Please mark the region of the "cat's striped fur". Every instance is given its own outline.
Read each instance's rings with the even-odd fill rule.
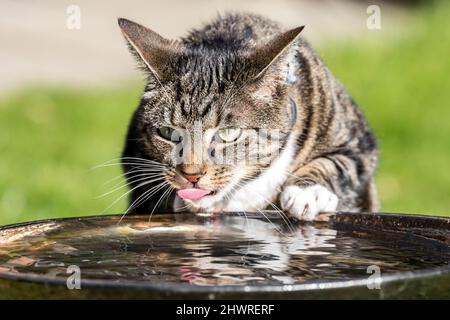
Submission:
[[[131,48],[149,73],[148,82],[140,104],[131,121],[123,155],[125,159],[137,158],[148,159],[165,165],[162,171],[165,180],[175,189],[180,188],[185,182],[180,171],[199,170],[205,173],[199,182],[201,188],[215,190],[213,194],[196,201],[178,199],[173,191],[167,192],[169,207],[172,203],[193,211],[208,211],[261,210],[274,203],[296,217],[310,220],[320,211],[344,210],[349,211],[377,211],[378,202],[373,178],[378,156],[376,141],[360,110],[341,84],[333,76],[318,56],[299,34],[302,28],[283,31],[278,24],[259,16],[248,14],[231,14],[219,18],[203,28],[192,31],[179,41],[169,41],[150,30],[125,19],[120,19],[119,24]],[[155,129],[164,126],[189,129],[200,120],[205,131],[226,127],[236,127],[248,129],[278,129],[281,133],[281,153],[272,155],[270,150],[262,151],[261,157],[270,160],[262,164],[244,165],[241,160],[232,165],[213,165],[197,162],[191,157],[188,163],[175,165],[169,157],[173,145],[157,136]],[[150,190],[157,183],[141,184],[133,182],[132,175],[134,166],[124,159],[124,168],[133,189],[131,200],[135,212],[149,212],[156,205],[161,208],[165,201],[157,202],[163,194],[164,188]]]

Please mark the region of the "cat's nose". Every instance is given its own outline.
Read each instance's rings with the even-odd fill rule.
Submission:
[[[191,175],[183,174],[184,176],[189,182],[193,183],[197,183],[198,181],[203,175]]]
[[[196,183],[198,182],[200,178],[204,176],[206,172],[205,169],[199,166],[195,166],[185,165],[186,166],[181,166],[180,171],[180,172],[188,181],[192,183]]]

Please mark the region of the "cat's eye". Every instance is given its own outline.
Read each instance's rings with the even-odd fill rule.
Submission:
[[[157,129],[157,132],[159,136],[165,139],[173,142],[177,142],[181,141],[181,137],[174,128],[173,128],[165,126]]]
[[[221,129],[218,130],[217,135],[223,142],[227,142],[228,143],[236,141],[241,135],[243,129],[230,127],[229,128],[225,128]]]

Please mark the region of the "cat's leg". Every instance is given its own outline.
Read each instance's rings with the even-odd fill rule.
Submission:
[[[372,178],[369,162],[365,162],[363,158],[356,158],[338,154],[331,156],[317,158],[306,165],[291,173],[280,195],[280,205],[288,214],[302,220],[314,220],[318,213],[323,212],[332,212],[337,210],[360,211],[361,209],[362,198],[370,186],[370,182]]]

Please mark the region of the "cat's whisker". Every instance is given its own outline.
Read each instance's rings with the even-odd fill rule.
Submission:
[[[120,162],[124,160],[137,162],[141,162],[154,164],[158,164],[163,165],[162,163],[157,161],[143,158],[134,157],[130,157],[126,156],[128,157],[122,157],[111,159],[101,164],[105,164],[113,162]]]
[[[168,204],[169,198],[170,195],[168,195],[166,199],[165,206],[165,208],[168,208]],[[171,185],[171,189],[172,191],[176,189]]]
[[[184,210],[190,207],[189,204],[185,204],[184,206],[177,208],[178,212],[184,212],[181,210]]]
[[[166,165],[162,163],[155,161],[141,158],[129,157],[121,157],[123,158],[119,158],[111,159],[102,163],[91,168],[91,170],[107,166],[118,165],[126,164],[131,165],[135,164],[136,165],[145,165],[155,167],[166,167]]]
[[[131,212],[129,211],[146,201],[163,187],[167,184],[170,184],[166,181],[164,181],[150,188],[150,189],[146,191],[142,194],[135,200],[133,202],[128,208],[126,211],[126,213]]]
[[[150,214],[149,221],[150,224],[151,220],[153,214],[155,210],[158,206],[160,202],[164,199],[164,197],[169,195],[170,193],[174,188],[170,185],[169,185],[167,190],[165,191],[164,192],[160,198],[154,206]]]
[[[141,169],[139,170],[131,170],[127,172],[121,174],[110,179],[102,184],[103,186],[108,184],[116,180],[123,178],[123,179],[125,178],[130,179],[136,177],[134,176],[129,177],[126,175],[129,175],[135,173],[154,173],[161,172],[161,170],[153,170]]]
[[[168,183],[164,181],[154,186],[141,195],[135,200],[133,202],[127,209],[121,217],[118,222],[119,225],[123,219],[129,212],[132,209],[136,206],[140,204],[142,202],[137,203],[141,198],[145,197],[145,199],[143,201],[149,200],[147,199],[152,196],[154,193],[158,191],[159,190],[153,190],[156,188],[166,183]],[[150,191],[150,194],[147,198],[146,196]]]
[[[153,182],[144,181],[135,187],[131,189],[122,195],[118,198],[111,204],[105,209],[104,209],[103,213],[105,212],[119,201],[124,197],[135,190],[141,187],[149,184]]]
[[[157,164],[159,164],[164,166],[166,165],[162,163],[157,161],[143,158],[133,157],[122,157],[116,160],[136,160],[148,163]]]
[[[293,231],[293,225],[290,221],[289,217],[284,213],[284,211],[275,204],[265,199],[266,201],[270,202],[271,207],[276,210],[274,211],[281,216],[280,217],[285,221],[291,231]],[[296,178],[300,178],[286,170],[284,170],[284,174],[285,172],[286,174]],[[276,191],[280,194],[282,193],[282,190],[280,188],[276,187],[274,187]],[[263,172],[269,169],[270,168],[261,169],[257,167],[252,168],[255,169],[257,169]],[[260,195],[261,197],[263,196],[261,195]]]
[[[271,207],[275,210],[276,213],[280,215],[280,216],[289,228],[292,233],[293,231],[293,225],[289,218],[284,211],[284,210],[279,207],[274,203],[266,199],[266,201],[270,203]],[[283,192],[282,191],[279,187],[274,187],[276,191],[277,191],[279,195]]]
[[[248,222],[248,217],[245,211],[242,211],[242,212],[244,215],[246,222],[246,229],[248,230],[249,223]],[[227,201],[231,201],[231,198],[229,194],[225,194],[225,196],[227,200]],[[232,191],[236,192],[235,186],[231,186]]]
[[[165,174],[162,172],[153,172],[149,173],[145,172],[144,173],[140,172],[142,173],[137,174],[127,177],[126,178],[125,184],[130,185],[136,182],[132,180],[140,177],[154,178],[155,177],[162,176]],[[120,182],[115,185],[111,188],[115,188],[118,186],[122,184],[122,182]]]
[[[165,180],[147,190],[134,200],[126,210],[125,213],[127,213],[152,197],[155,193],[159,191],[160,188],[166,184]]]
[[[274,210],[283,220],[289,228],[292,233],[294,231],[292,222],[291,222],[289,218],[283,210],[278,206],[274,203],[268,200],[269,199],[264,199]],[[279,194],[283,193],[281,192],[283,191],[276,187],[275,188],[275,189],[278,193]],[[263,196],[261,195],[260,195],[261,197]]]
[[[146,177],[138,179],[137,179],[133,181],[127,182],[121,185],[116,187],[112,190],[105,193],[97,197],[97,199],[102,198],[119,190],[125,187],[129,186],[134,183],[147,180],[149,183],[152,182],[158,181],[162,179],[164,179],[164,177],[159,177],[149,180],[148,179],[153,177]]]
[[[281,229],[272,222],[269,217],[264,214],[260,209],[256,208],[257,211],[272,225],[272,227],[282,235],[284,236],[284,234]]]
[[[161,166],[153,164],[138,163],[132,162],[119,162],[117,163],[112,163],[99,165],[92,168],[89,170],[93,170],[106,167],[119,166],[127,165],[132,166],[134,166],[140,168],[146,168],[150,169],[155,168],[166,168],[165,166]]]
[[[294,174],[293,174],[286,170],[284,170],[285,173],[290,176],[295,178],[300,179],[300,177]]]
[[[167,168],[167,165],[156,162],[150,162],[134,161],[130,160],[122,161],[117,161],[114,159],[112,160],[111,160],[95,166],[89,169],[89,171],[95,170],[101,168],[116,166],[121,166],[126,165],[131,166],[136,168],[140,168],[157,170],[161,170]],[[112,162],[115,161],[117,162]]]
[[[281,217],[283,221],[287,226],[292,233],[294,231],[293,226],[289,219],[286,215],[281,208],[280,208],[274,203],[265,197],[255,190],[249,190],[252,192],[256,194],[264,200],[262,201],[264,201],[273,208],[276,213]],[[243,187],[245,185],[240,185],[240,187]],[[281,192],[280,190],[276,190],[280,193]]]
[[[265,215],[259,208],[255,207],[254,207],[261,215],[265,217],[267,221],[271,224],[273,228],[279,232],[280,234],[284,236],[284,234],[281,229],[272,222],[269,217]],[[260,196],[262,198],[267,201],[265,198],[258,193],[257,193],[253,190],[250,191],[253,192]],[[243,185],[239,183],[237,183],[237,187],[238,185],[241,189],[243,186]]]

